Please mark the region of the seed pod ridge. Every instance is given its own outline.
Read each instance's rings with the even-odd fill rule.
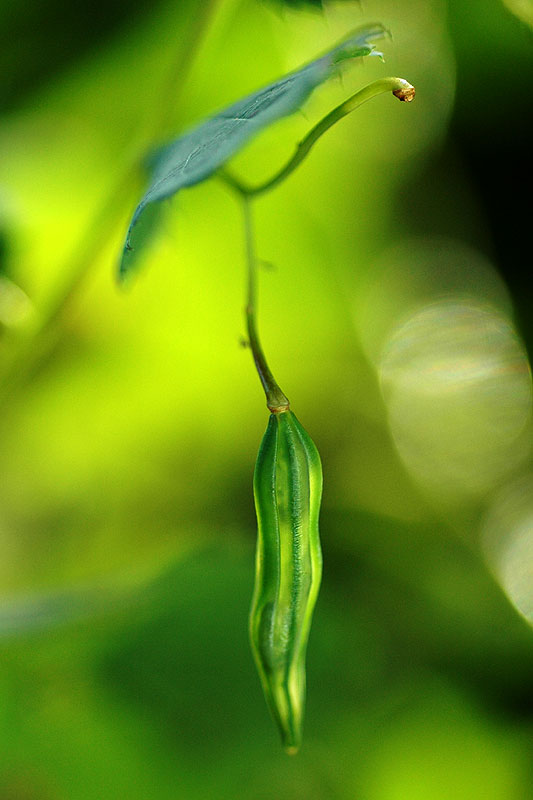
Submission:
[[[287,752],[295,753],[300,745],[304,711],[306,678],[305,659],[311,621],[320,585],[322,564],[318,525],[322,486],[322,471],[319,455],[315,445],[291,410],[271,414],[259,451],[254,476],[254,494],[258,526],[255,585],[250,618],[250,634],[252,649],[268,705],[281,733],[283,744]]]

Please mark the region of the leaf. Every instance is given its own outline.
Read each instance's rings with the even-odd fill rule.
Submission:
[[[120,267],[120,277],[124,278],[136,264],[145,244],[151,237],[160,219],[160,208],[152,205],[173,195],[181,189],[199,183],[212,175],[253,137],[266,127],[281,118],[295,112],[310,95],[314,89],[339,70],[339,66],[344,60],[380,54],[370,40],[383,38],[387,32],[383,26],[376,24],[355,31],[344,41],[325,55],[228,107],[191,130],[157,152],[149,164],[150,180],[147,190],[136,208],[128,230]]]

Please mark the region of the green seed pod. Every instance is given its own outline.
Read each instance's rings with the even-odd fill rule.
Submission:
[[[322,568],[318,521],[322,490],[322,470],[317,447],[289,409],[271,415],[258,455],[254,477],[254,494],[258,525],[255,586],[250,617],[250,635],[252,648],[268,705],[281,733],[283,744],[288,753],[295,753],[300,746],[305,700],[305,657],[312,616],[320,585]]]

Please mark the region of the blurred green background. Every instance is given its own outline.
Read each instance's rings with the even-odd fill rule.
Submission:
[[[527,157],[531,146],[533,38],[527,2],[425,0],[316,3],[251,0],[68,4],[61,0],[5,0],[0,5],[0,153],[0,800],[101,800],[109,798],[242,798],[246,800],[524,800],[533,796],[533,478],[531,466],[531,383],[527,351],[533,342],[527,267],[530,261]],[[253,465],[268,416],[249,352],[238,344],[243,333],[244,249],[238,204],[222,183],[214,179],[169,200],[164,228],[129,291],[119,290],[114,276],[126,225],[141,190],[140,156],[151,146],[315,56],[356,26],[377,20],[390,27],[395,38],[383,44],[386,64],[371,59],[319,89],[301,113],[272,127],[234,161],[233,170],[253,181],[267,178],[315,121],[358,88],[379,76],[398,75],[416,84],[417,98],[410,106],[383,95],[331,130],[289,182],[256,203],[259,255],[274,268],[260,272],[260,328],[272,369],[322,454],[326,485],[321,525],[325,568],[308,654],[308,706],[303,749],[295,759],[284,755],[262,697],[247,641],[247,617],[253,581],[255,525],[251,487]]]

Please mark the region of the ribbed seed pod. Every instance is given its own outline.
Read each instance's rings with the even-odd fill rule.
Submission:
[[[250,633],[252,649],[268,704],[281,733],[283,744],[288,753],[295,753],[300,746],[305,702],[306,671],[305,658],[311,620],[321,581],[322,559],[319,538],[318,521],[322,490],[322,472],[320,459],[316,446],[290,410],[271,414],[258,454],[254,477],[254,494],[258,525],[255,586],[250,617]]]

